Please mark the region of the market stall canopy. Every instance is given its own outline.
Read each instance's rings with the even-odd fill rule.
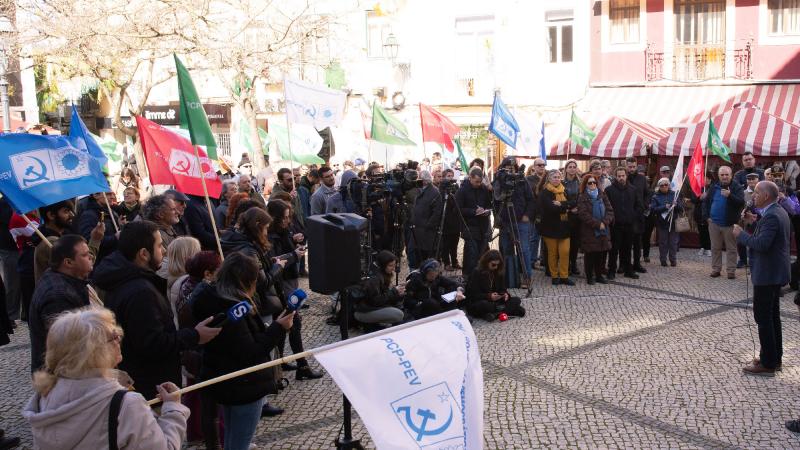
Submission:
[[[585,148],[569,141],[569,122],[562,124],[556,130],[556,137],[547,157],[556,157],[570,155],[613,159],[647,155],[645,145],[651,144],[669,135],[668,130],[620,117],[613,116],[599,122],[601,126],[592,128],[597,134],[592,143],[591,148]]]
[[[748,150],[758,156],[789,157],[800,156],[800,127],[765,111],[753,104],[747,102],[734,105],[731,109],[712,118],[722,140],[735,154],[741,154]],[[681,129],[658,141],[653,148],[653,153],[665,156],[678,156],[682,151],[685,155],[689,155],[698,141],[705,147],[708,135],[707,118],[685,128]]]

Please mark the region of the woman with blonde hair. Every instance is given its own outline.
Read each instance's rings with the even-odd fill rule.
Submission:
[[[174,308],[179,295],[181,283],[186,277],[185,263],[193,256],[201,251],[201,245],[197,239],[189,236],[183,236],[177,238],[169,244],[166,250],[166,255],[158,272],[159,276],[167,280],[167,296],[173,309],[173,317],[177,318],[177,312]]]
[[[158,416],[150,409],[142,395],[131,391],[131,380],[126,373],[114,369],[122,360],[120,345],[123,334],[110,310],[102,308],[89,307],[60,315],[51,326],[47,338],[47,348],[44,368],[33,375],[34,394],[23,411],[23,415],[31,426],[35,448],[44,450],[55,449],[115,448],[122,449],[180,449],[185,436],[189,410],[180,403],[180,394],[175,392],[178,388],[172,383],[157,385],[158,394],[164,403]]]
[[[540,181],[538,202],[541,219],[539,230],[546,245],[548,266],[551,276],[553,285],[563,285],[574,286],[574,282],[569,277],[569,269],[570,233],[568,213],[569,205],[564,186],[562,182],[563,176],[559,170],[552,170]]]

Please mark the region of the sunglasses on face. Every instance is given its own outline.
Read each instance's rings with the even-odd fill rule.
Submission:
[[[536,167],[544,167],[547,165],[545,164],[535,164]]]
[[[597,182],[595,181],[589,181],[588,180],[587,185],[597,185]]]
[[[669,184],[660,184],[659,187],[669,187]]]

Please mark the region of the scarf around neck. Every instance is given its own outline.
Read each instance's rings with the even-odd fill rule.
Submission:
[[[589,190],[587,188],[587,193],[592,203],[592,215],[595,220],[602,222],[605,216],[605,207],[602,198],[599,197],[599,189]],[[608,231],[607,229],[594,229],[595,236],[600,236],[607,235]]]
[[[554,199],[559,202],[563,205],[567,199],[565,193],[565,187],[563,183],[558,185],[557,187],[553,185],[549,181],[545,184],[545,188],[549,191],[554,194]],[[568,221],[568,216],[566,212],[565,212],[560,215],[561,221]]]

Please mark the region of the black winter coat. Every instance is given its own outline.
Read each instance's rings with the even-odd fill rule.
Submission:
[[[262,315],[268,315],[274,313],[280,306],[269,301],[270,297],[276,297],[283,303],[284,297],[281,283],[282,269],[280,265],[272,262],[274,251],[263,252],[245,235],[234,229],[225,233],[221,241],[223,252],[226,256],[234,252],[240,252],[257,259],[261,270],[258,278],[255,303],[259,306]]]
[[[38,280],[32,297],[28,319],[31,347],[31,372],[34,372],[43,366],[46,347],[46,339],[49,328],[55,316],[66,311],[74,310],[90,304],[87,285],[88,281],[79,279],[48,269]]]
[[[180,352],[198,346],[199,335],[195,329],[176,330],[171,307],[166,297],[166,281],[151,270],[142,268],[129,261],[120,252],[114,252],[96,266],[93,275],[94,284],[105,292],[105,306],[115,314],[117,323],[122,327],[125,334],[121,347],[123,359],[119,369],[125,370],[134,380],[136,389],[148,400],[156,395],[155,385],[169,381],[177,384],[181,383],[180,360]]]
[[[205,380],[238,370],[269,361],[270,357],[269,352],[283,339],[284,329],[275,321],[268,328],[254,310],[240,321],[227,321],[218,336],[203,346],[203,362],[200,377]],[[240,405],[254,402],[269,393],[270,387],[269,368],[210,386],[206,388],[217,403],[225,405]],[[234,305],[243,300],[223,297],[218,294],[214,285],[200,283],[192,294],[192,310],[195,320],[199,321],[219,313],[226,313]]]
[[[489,214],[480,216],[476,215],[476,210],[479,206],[487,210],[491,210],[492,206],[492,193],[484,186],[477,188],[472,187],[469,180],[465,180],[456,194],[456,202],[464,219],[467,229],[465,233],[465,238],[478,239],[482,237],[487,232],[490,223]]]
[[[504,273],[498,274],[492,277],[490,272],[476,268],[469,278],[466,288],[465,293],[467,305],[471,303],[482,301],[491,301],[490,294],[495,293],[503,294],[507,292]]]
[[[387,307],[400,307],[401,298],[397,293],[393,286],[387,286],[382,275],[377,274],[363,282],[363,286],[365,295],[364,299],[355,305],[355,311],[365,313],[375,311]]]
[[[272,254],[279,256],[286,256],[287,262],[282,272],[282,276],[284,280],[299,279],[299,269],[298,264],[299,260],[295,251],[296,247],[290,230],[270,230],[268,234],[268,238],[272,246]]]
[[[608,198],[614,213],[614,225],[621,225],[633,227],[633,233],[639,233],[643,232],[643,211],[644,213],[643,197],[637,189],[637,188],[628,183],[621,185],[615,180],[612,183],[604,192]]]
[[[540,215],[539,232],[541,236],[559,239],[567,238],[570,236],[569,219],[567,212],[569,205],[568,201],[562,202],[560,206],[553,205],[555,198],[555,194],[546,189],[542,189],[538,197],[538,203]],[[562,214],[566,216],[562,219]]]
[[[413,209],[411,224],[415,227],[411,238],[415,240],[415,248],[433,249],[442,214],[442,201],[441,196],[437,188],[431,184],[423,189],[417,197]]]
[[[428,299],[432,299],[439,302],[445,309],[450,309],[456,302],[448,303],[441,299],[442,295],[455,291],[460,286],[456,281],[440,275],[434,281],[429,284],[425,281],[424,275],[420,272],[412,272],[406,287],[404,305],[407,311],[411,311],[421,302]]]
[[[216,238],[209,213],[203,197],[189,196],[190,200],[187,205],[182,218],[185,222],[189,229],[189,234],[199,240],[203,250],[216,250]]]

